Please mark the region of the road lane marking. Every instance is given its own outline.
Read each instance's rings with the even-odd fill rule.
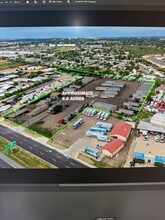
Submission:
[[[45,153],[41,152],[39,153],[42,155]]]
[[[26,141],[28,140],[24,139],[25,142],[28,142]]]
[[[68,166],[66,166],[66,168],[71,168]]]
[[[61,159],[61,157],[57,155],[58,158]]]
[[[34,144],[35,147],[39,146],[35,144]]]
[[[23,142],[19,141],[20,144],[23,144],[21,143]]]
[[[52,160],[55,161],[57,160],[53,158]]]
[[[28,148],[32,149],[34,148],[30,147]]]
[[[73,164],[72,162],[71,165],[75,166],[74,162]]]

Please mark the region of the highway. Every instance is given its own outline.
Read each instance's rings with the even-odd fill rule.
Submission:
[[[87,168],[86,166],[82,164],[77,161],[70,158],[65,157],[64,155],[55,150],[52,150],[46,146],[33,140],[14,131],[2,125],[0,125],[0,136],[12,142],[12,141],[16,141],[17,145],[31,153],[40,158],[59,168]]]
[[[5,168],[11,168],[9,169],[14,168],[12,166],[2,159],[0,157],[0,169]]]

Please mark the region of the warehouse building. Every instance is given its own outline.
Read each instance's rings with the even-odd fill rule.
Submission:
[[[165,114],[161,113],[158,113],[154,115],[151,119],[151,123],[157,125],[165,127]]]
[[[110,112],[113,112],[117,110],[117,106],[115,105],[109,104],[102,102],[95,102],[93,105],[93,107],[99,110]]]
[[[124,142],[122,140],[118,139],[115,139],[113,140],[109,143],[103,146],[101,150],[102,154],[107,155],[105,156],[111,157],[111,158],[119,152],[124,146]]]
[[[132,128],[132,125],[129,124],[124,122],[120,122],[115,125],[110,133],[111,138],[112,137],[115,137],[125,142],[126,142],[128,138]]]
[[[137,129],[141,131],[141,132],[145,131],[152,132],[164,133],[165,135],[165,127],[164,127],[150,123],[144,121],[140,121],[137,127]]]
[[[133,116],[134,115],[134,111],[125,109],[124,108],[120,108],[118,111],[118,113],[123,115],[126,116]]]

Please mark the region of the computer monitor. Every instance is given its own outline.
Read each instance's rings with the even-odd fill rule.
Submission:
[[[48,10],[1,11],[0,16],[0,105],[1,118],[0,133],[0,183],[119,183],[135,183],[164,182],[165,149],[164,151],[165,135],[165,66],[164,62],[165,24],[162,15],[163,11],[132,10],[128,11],[124,10],[73,10]]]

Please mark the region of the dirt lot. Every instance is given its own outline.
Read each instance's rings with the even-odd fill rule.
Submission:
[[[0,71],[1,72],[7,72],[14,71],[19,68],[24,68],[30,66],[28,65],[23,65],[25,66],[20,66],[12,68],[6,69],[2,71]],[[7,62],[8,62],[8,61],[7,60]]]
[[[8,63],[8,60],[0,60],[0,64]]]

